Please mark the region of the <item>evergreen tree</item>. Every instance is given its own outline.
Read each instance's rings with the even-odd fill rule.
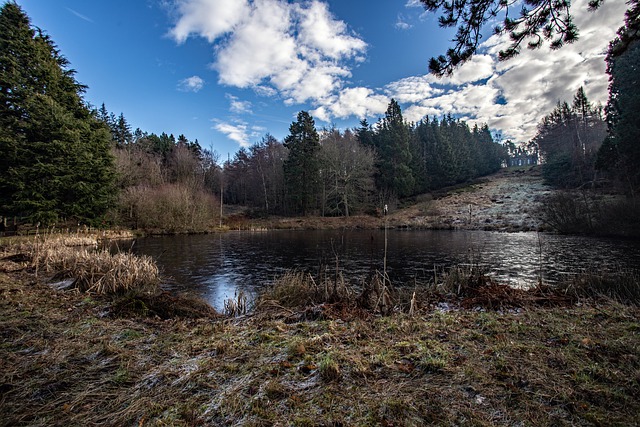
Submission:
[[[103,102],[100,108],[97,112],[96,115],[99,120],[100,120],[110,128],[112,126],[110,122],[111,116],[104,103]]]
[[[627,190],[634,198],[640,188],[640,169],[637,164],[640,159],[640,90],[640,31],[640,3],[636,0],[629,3],[631,7],[627,13],[625,24],[618,32],[618,37],[610,44],[607,56],[607,71],[610,76],[609,99],[606,109],[607,113],[607,125],[609,134],[598,155],[598,166],[608,170],[624,184]]]
[[[570,188],[579,186],[595,180],[595,156],[606,135],[606,130],[601,108],[592,106],[584,94],[584,90],[580,88],[575,95],[572,107],[566,102],[558,104],[554,110],[542,120],[538,127],[538,131],[533,141],[539,148],[544,157],[543,174],[547,183],[559,187]]]
[[[289,154],[284,166],[285,177],[287,185],[287,194],[293,211],[304,215],[308,214],[313,207],[319,185],[319,164],[318,153],[320,149],[319,138],[313,118],[306,111],[300,111],[297,116],[297,120],[290,125],[289,134],[284,141],[284,146],[289,149]]]
[[[128,123],[122,112],[112,126],[112,135],[115,142],[117,148],[122,148],[132,142],[133,136],[130,125]]]
[[[360,128],[356,128],[356,136],[361,144],[366,147],[374,147],[374,142],[373,140],[374,136],[374,132],[372,127],[365,118],[360,121]]]
[[[377,178],[378,186],[387,195],[394,194],[401,198],[413,194],[415,180],[411,168],[410,128],[404,121],[399,104],[392,98],[385,113],[385,117],[378,123],[378,127],[374,142],[378,155],[378,173]]]
[[[41,31],[32,28],[28,17],[16,3],[5,3],[0,13],[0,215],[24,216],[47,224],[61,218],[74,218],[84,220],[96,219],[105,213],[113,195],[112,187],[114,176],[108,128],[85,106],[81,96],[85,88],[76,82],[73,70],[68,69],[68,62],[59,52],[50,38]]]

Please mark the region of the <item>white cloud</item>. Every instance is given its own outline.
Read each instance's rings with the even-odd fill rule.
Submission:
[[[205,82],[201,77],[195,75],[188,78],[181,80],[178,85],[178,89],[182,91],[189,92],[196,92],[200,91],[203,87]]]
[[[90,18],[70,8],[66,8],[67,10],[77,17],[85,21],[90,23],[94,23],[94,21]]]
[[[180,0],[176,8],[180,18],[169,33],[179,43],[183,42],[191,35],[201,36],[215,44],[212,68],[218,72],[220,84],[244,88],[252,88],[258,93],[271,95],[278,94],[289,104],[309,102],[314,103],[333,94],[344,86],[345,80],[351,76],[350,65],[361,61],[367,46],[365,42],[355,35],[350,33],[345,23],[332,16],[326,3],[316,0],[303,3],[291,3],[285,0],[222,0]]]
[[[435,95],[442,92],[442,90],[435,87],[435,78],[430,75],[426,75],[422,76],[414,76],[405,78],[388,84],[385,88],[386,93],[391,97],[395,99],[402,104],[408,104],[419,103],[434,96]]]
[[[607,98],[608,77],[605,72],[604,59],[609,40],[615,38],[615,32],[622,23],[622,18],[626,7],[623,2],[604,2],[600,9],[593,13],[587,12],[586,0],[580,0],[572,4],[572,13],[580,32],[580,40],[554,51],[546,47],[533,51],[525,49],[516,57],[503,63],[497,60],[497,52],[509,44],[508,38],[493,36],[480,46],[481,53],[455,71],[452,76],[440,79],[430,75],[408,77],[386,85],[385,92],[394,97],[404,106],[404,117],[415,122],[426,115],[442,116],[449,113],[463,118],[472,123],[486,123],[492,128],[502,130],[504,136],[519,141],[525,141],[534,137],[538,122],[553,109],[558,101],[571,101],[578,88],[583,85],[591,102],[605,103]]]
[[[219,121],[215,120],[216,124],[213,128],[221,133],[225,134],[228,138],[237,143],[242,147],[250,147],[248,125],[243,122],[235,124]]]
[[[252,114],[252,106],[251,102],[247,101],[240,101],[237,97],[230,94],[226,94],[227,99],[230,101],[230,111],[234,113],[241,114]]]
[[[476,54],[469,61],[464,64],[452,75],[444,78],[439,82],[442,84],[462,85],[468,83],[477,82],[481,80],[487,79],[494,74],[495,58],[485,54]]]
[[[331,117],[345,118],[351,116],[355,116],[359,118],[364,118],[368,116],[380,114],[385,112],[390,99],[387,96],[375,94],[371,89],[362,87],[343,89],[338,95],[322,100],[319,107],[311,111],[312,115],[320,120],[327,122],[331,121]]]
[[[241,23],[229,37],[228,41],[217,46],[216,59],[212,66],[220,74],[220,83],[243,88],[257,85],[270,77],[289,70],[299,68],[302,61],[297,58],[295,38],[289,33],[290,23],[290,11],[288,5],[277,0],[257,0],[247,15],[243,19]]]
[[[394,25],[396,29],[403,30],[407,30],[412,28],[413,26],[407,22],[403,15],[398,15],[395,25]]]
[[[320,54],[320,58],[325,57],[336,60],[350,57],[355,53],[364,51],[366,47],[366,43],[360,39],[349,34],[345,22],[334,19],[328,9],[328,5],[319,1],[313,1],[306,7],[299,4],[294,8],[300,20],[298,41],[301,45],[303,49],[314,49]]]
[[[183,43],[192,34],[204,37],[210,42],[212,42],[223,34],[232,30],[239,22],[246,12],[249,6],[247,0],[176,0],[176,6],[177,12],[180,16],[179,20],[171,30],[170,35],[179,43]]]
[[[251,146],[252,144],[251,140],[255,140],[259,138],[261,134],[265,134],[266,128],[259,126],[251,126],[246,122],[242,120],[233,120],[229,122],[217,119],[213,119],[214,125],[212,129],[216,130],[221,133],[231,140],[235,142],[241,147],[247,148]]]

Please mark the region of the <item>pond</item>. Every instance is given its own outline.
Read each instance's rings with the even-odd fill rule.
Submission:
[[[240,290],[251,296],[288,270],[295,269],[316,274],[322,266],[333,273],[337,265],[349,283],[359,283],[375,270],[382,271],[385,249],[385,230],[296,231],[279,230],[262,232],[233,232],[205,235],[154,237],[138,239],[133,246],[133,252],[151,256],[156,260],[165,278],[164,288],[171,290],[193,292],[203,297],[217,309],[221,309],[225,300],[233,297]],[[565,275],[587,270],[603,270],[634,269],[640,267],[640,242],[609,239],[562,236],[532,232],[522,233],[505,233],[478,231],[454,231],[432,230],[417,231],[389,230],[387,236],[387,272],[394,285],[424,283],[433,278],[435,269],[440,272],[449,267],[462,264],[481,264],[487,268],[491,276],[504,283],[524,287],[533,286],[541,275],[544,282],[553,282]]]

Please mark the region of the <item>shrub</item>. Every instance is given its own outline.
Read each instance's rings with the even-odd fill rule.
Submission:
[[[591,230],[593,225],[592,214],[586,202],[580,197],[567,192],[559,192],[546,198],[541,211],[543,221],[555,230],[561,233],[574,234],[579,234]]]
[[[166,184],[158,187],[137,186],[128,188],[123,192],[120,202],[120,209],[123,220],[132,222],[135,227],[148,230],[157,230],[167,232],[182,232],[205,231],[212,226],[217,214],[217,201],[213,195],[201,189],[195,189],[183,184]]]

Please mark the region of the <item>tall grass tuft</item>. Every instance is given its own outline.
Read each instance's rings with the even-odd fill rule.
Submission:
[[[76,279],[78,289],[101,294],[115,294],[133,291],[140,293],[153,294],[159,290],[159,270],[153,259],[147,256],[139,256],[129,253],[120,253],[113,255],[106,251],[91,253],[84,251],[84,256],[79,258],[72,273]]]
[[[160,277],[158,268],[153,259],[147,256],[139,256],[129,253],[120,253],[112,254],[105,250],[100,251],[72,248],[64,246],[60,247],[46,247],[38,251],[34,260],[43,270],[51,272],[58,272],[58,276],[64,276],[75,279],[74,286],[80,290],[101,295],[110,294],[119,294],[131,291],[137,293],[151,294],[159,291]]]
[[[241,316],[247,314],[249,306],[248,302],[248,298],[242,289],[234,298],[230,298],[225,300],[223,310],[224,315],[228,317],[234,317]]]
[[[288,271],[274,281],[276,282],[261,294],[258,301],[258,305],[268,304],[270,302],[276,302],[283,307],[290,308],[297,308],[310,306],[316,303],[320,303],[325,299],[323,294],[310,274],[297,271]]]
[[[557,285],[558,289],[566,294],[579,298],[598,298],[605,297],[626,304],[640,305],[640,273],[637,271],[631,271],[620,270],[616,271],[590,272],[588,271],[575,275],[563,281]]]
[[[453,295],[457,297],[463,297],[473,295],[480,288],[484,287],[491,281],[487,274],[487,269],[480,265],[472,264],[464,264],[452,267],[447,271],[442,274],[439,281],[437,280],[434,286],[436,291],[446,294]]]

